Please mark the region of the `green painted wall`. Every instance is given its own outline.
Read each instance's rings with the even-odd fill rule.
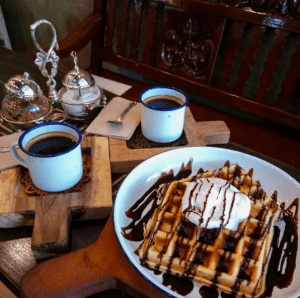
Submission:
[[[30,30],[30,25],[41,19],[45,19],[51,22],[54,26],[56,30],[58,41],[64,38],[84,20],[88,15],[92,13],[94,0],[0,0],[0,2],[9,36],[13,50],[19,52],[31,52],[37,50],[32,40]],[[39,43],[42,47],[46,47],[50,45],[52,40],[53,35],[50,26],[42,24],[36,29],[36,37]],[[83,54],[79,54],[82,60],[83,67],[89,67],[86,63],[87,57],[91,53],[87,50],[83,50]],[[70,59],[69,60],[68,67],[74,65]]]
[[[70,32],[80,24],[80,22],[92,12],[93,4],[93,0],[12,0],[2,0],[0,1],[8,32],[12,45],[13,50],[20,52],[30,51],[36,49],[32,41],[30,31],[30,25],[41,19],[46,19],[52,23],[56,29],[58,40],[62,39]],[[47,46],[51,43],[52,37],[52,32],[49,26],[45,25],[41,25],[37,30],[36,33],[38,41],[41,46]]]

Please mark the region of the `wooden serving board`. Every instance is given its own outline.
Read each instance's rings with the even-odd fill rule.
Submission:
[[[217,144],[224,144],[229,142],[230,132],[224,121],[210,121],[196,122],[189,108],[187,106],[186,111],[184,129],[187,145],[184,147],[197,146],[201,146]],[[150,157],[157,154],[171,149],[178,148],[178,146],[173,146],[150,148],[130,149],[125,140],[110,138],[109,141],[111,169],[112,173],[127,173],[140,163]]]
[[[120,247],[114,231],[112,216],[110,216],[107,223],[98,240],[93,244],[85,248],[44,262],[39,264],[27,272],[22,280],[21,287],[21,295],[25,298],[47,298],[52,297],[61,298],[70,297],[74,298],[83,297],[111,289],[118,289],[136,298],[157,297],[165,298],[170,296],[165,295],[155,287],[148,283],[129,262],[125,255]]]
[[[112,198],[111,175],[109,159],[109,154],[108,139],[105,137],[85,137],[82,142],[82,146],[83,150],[88,150],[91,158],[91,176],[90,180],[82,190],[72,192],[56,193],[40,196],[39,195],[31,196],[24,193],[23,185],[20,181],[21,177],[21,166],[0,172],[0,227],[5,228],[29,225],[33,225],[32,246],[33,253],[36,258],[45,258],[68,252],[69,228],[72,217],[78,220],[97,219],[109,216],[112,206]]]
[[[21,288],[22,297],[28,298],[59,297],[86,297],[90,295],[110,289],[119,289],[134,297],[167,297],[156,288],[149,283],[134,269],[127,259],[119,245],[114,231],[112,215],[108,219],[105,227],[97,241],[93,244],[85,248],[44,262],[39,264],[30,270],[24,277],[22,281]],[[187,109],[184,131],[187,141],[186,146],[204,146],[210,144],[228,143],[230,134],[226,124],[222,121],[202,122],[196,123],[189,109]],[[126,141],[115,139],[109,139],[110,162],[113,173],[119,173],[128,172],[141,162],[146,159],[158,153],[175,148],[175,147],[146,148],[140,149],[130,149],[127,145]]]
[[[85,136],[82,143],[83,150],[89,149],[92,163],[92,170],[91,179],[83,189],[69,193],[58,193],[43,195],[26,195],[21,182],[22,174],[21,166],[0,172],[0,228],[5,228],[29,225],[33,225],[32,249],[34,255],[37,259],[60,255],[68,251],[70,220],[81,220],[105,218],[109,215],[112,207],[112,194],[111,173],[127,173],[144,160],[154,155],[178,147],[173,145],[162,147],[134,149],[129,147],[126,141],[118,139],[109,139],[105,137]],[[187,108],[184,128],[185,146],[204,146],[210,144],[220,144],[229,142],[229,130],[223,121],[196,122],[193,117],[189,108]]]

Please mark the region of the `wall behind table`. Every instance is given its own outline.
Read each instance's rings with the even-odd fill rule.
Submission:
[[[45,19],[51,22],[54,26],[56,30],[58,41],[64,38],[84,20],[88,15],[92,13],[93,7],[93,0],[7,0],[1,0],[1,5],[8,33],[13,50],[19,52],[28,52],[37,51],[31,37],[30,29],[30,25],[41,19]],[[53,37],[50,26],[44,25],[40,25],[36,31],[36,37],[38,42],[42,47],[46,47],[50,45]],[[90,59],[90,43],[82,50],[78,54],[80,68],[85,68],[89,67]],[[60,70],[65,71],[71,70],[74,66],[71,58],[67,58],[60,61],[59,66]]]

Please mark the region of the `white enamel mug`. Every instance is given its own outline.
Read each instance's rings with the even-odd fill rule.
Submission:
[[[55,192],[62,191],[70,188],[76,184],[81,179],[83,172],[81,149],[80,145],[82,138],[81,132],[75,127],[65,123],[53,122],[48,123],[43,123],[26,130],[20,137],[18,141],[14,142],[11,146],[10,151],[13,158],[24,167],[28,168],[30,175],[35,186],[44,191]],[[73,135],[77,143],[67,150],[60,153],[45,155],[37,154],[29,152],[26,147],[29,141],[43,134],[51,133],[56,132]],[[17,144],[22,151],[24,157],[20,156],[16,149]]]
[[[152,87],[144,91],[140,96],[140,100],[142,104],[141,113],[141,126],[143,135],[148,139],[155,142],[162,143],[166,143],[174,141],[178,139],[182,134],[184,126],[185,115],[185,111],[188,100],[188,96],[178,89],[171,87],[165,87],[162,86],[158,87]],[[165,108],[149,106],[147,102],[150,98],[156,97],[157,96],[175,98],[180,104],[180,106],[172,108]]]

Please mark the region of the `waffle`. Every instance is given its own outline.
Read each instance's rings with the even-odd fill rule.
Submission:
[[[153,269],[198,281],[202,284],[216,287],[220,290],[237,296],[250,298],[258,297],[265,291],[265,278],[267,270],[268,257],[273,235],[273,225],[280,215],[281,209],[275,201],[265,193],[258,182],[252,180],[252,170],[247,173],[238,165],[227,162],[223,168],[213,171],[201,172],[194,177],[161,185],[157,191],[157,195],[160,203],[150,220],[148,227],[144,226],[144,240],[138,250],[140,260],[143,265]],[[237,231],[232,231],[225,228],[207,229],[197,226],[186,219],[182,213],[181,201],[186,187],[186,182],[194,181],[203,177],[217,177],[228,181],[251,199],[251,206],[250,215],[239,224]]]

